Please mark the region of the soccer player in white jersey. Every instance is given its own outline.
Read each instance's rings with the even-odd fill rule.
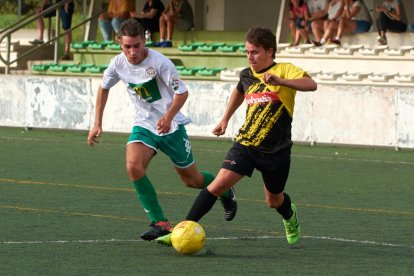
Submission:
[[[192,154],[191,144],[184,126],[192,121],[180,111],[188,96],[187,88],[180,78],[173,63],[161,53],[145,47],[146,41],[143,27],[135,19],[131,18],[122,23],[118,34],[121,47],[123,52],[113,58],[104,73],[102,82],[98,90],[96,102],[95,122],[88,135],[88,143],[91,147],[98,143],[98,139],[102,134],[102,124],[104,111],[110,89],[118,82],[122,81],[135,107],[136,112],[134,125],[126,147],[126,166],[127,172],[136,190],[138,198],[151,221],[150,229],[141,234],[141,238],[145,240],[153,240],[159,237],[170,233],[171,227],[158,201],[156,192],[150,180],[146,175],[146,170],[150,162],[159,150],[163,152],[169,157],[182,181],[189,187],[203,189],[215,178],[211,173],[199,171]],[[233,219],[237,210],[237,203],[235,199],[234,190],[230,189],[220,197],[223,206],[225,219],[229,221]]]

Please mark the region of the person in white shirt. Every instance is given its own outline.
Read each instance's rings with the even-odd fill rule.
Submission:
[[[338,29],[335,38],[330,41],[333,43],[341,46],[341,39],[344,34],[355,34],[364,32],[368,32],[371,27],[372,23],[372,19],[368,9],[365,4],[363,0],[345,0],[345,4],[343,12],[341,17],[339,21]]]
[[[134,17],[126,20],[121,24],[118,35],[123,52],[112,59],[104,73],[102,82],[98,90],[96,102],[95,122],[88,135],[88,143],[91,147],[97,144],[102,133],[103,114],[110,90],[117,82],[122,81],[131,100],[135,106],[136,112],[134,125],[126,147],[126,166],[127,172],[137,192],[138,198],[151,221],[150,229],[142,234],[141,238],[145,240],[152,240],[171,232],[171,227],[157,199],[157,195],[153,186],[146,174],[146,170],[150,162],[159,150],[169,157],[182,181],[189,187],[203,189],[215,179],[213,174],[206,172],[200,172],[197,167],[192,152],[191,144],[184,126],[192,121],[180,111],[187,99],[189,93],[170,59],[158,52],[145,47],[146,43],[144,29]],[[224,208],[224,215],[226,220],[232,220],[236,214],[237,206],[233,188],[221,195],[221,202]]]
[[[308,0],[308,5],[310,17],[309,16],[309,21],[311,24],[310,28],[312,31],[315,41],[320,41],[324,32],[324,23],[328,17],[329,1],[327,0]]]
[[[318,39],[319,38],[315,37],[316,40],[312,42],[316,46],[321,46],[333,39],[333,36],[337,31],[339,23],[339,20],[343,12],[344,6],[344,1],[346,0],[331,0],[329,3],[328,8],[328,12],[327,10],[328,15],[327,19],[323,21],[323,34],[322,38]]]

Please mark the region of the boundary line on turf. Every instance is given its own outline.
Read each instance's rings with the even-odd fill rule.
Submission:
[[[4,245],[37,244],[55,244],[78,243],[109,243],[118,242],[122,243],[133,242],[147,242],[139,239],[114,239],[98,240],[94,240],[68,240],[30,241],[4,241],[0,242],[0,243]],[[365,240],[357,240],[353,239],[339,238],[323,236],[312,236],[304,235],[301,239],[309,239],[334,241],[346,243],[366,244],[371,245],[377,246],[392,247],[396,247],[414,249],[414,245],[397,244],[393,243],[381,242]],[[285,239],[285,236],[272,236],[266,235],[264,236],[243,236],[239,237],[235,236],[227,237],[209,237],[205,239],[209,240],[247,240],[270,239]]]

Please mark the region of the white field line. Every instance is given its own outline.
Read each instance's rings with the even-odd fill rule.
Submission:
[[[15,245],[46,244],[70,244],[93,243],[123,243],[142,242],[146,241],[139,239],[113,239],[99,240],[95,240],[51,240],[39,241],[41,240],[33,241],[4,241],[0,242],[3,245]],[[398,244],[391,243],[363,240],[358,240],[323,236],[302,236],[302,239],[315,240],[320,240],[335,241],[341,243],[350,243],[371,245],[385,247],[396,247],[414,249],[414,245]],[[247,240],[270,239],[285,239],[285,236],[234,236],[230,237],[212,237],[206,239],[208,240]]]

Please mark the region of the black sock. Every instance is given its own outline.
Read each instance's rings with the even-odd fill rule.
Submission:
[[[186,220],[189,220],[197,222],[207,213],[210,211],[210,210],[214,205],[217,199],[217,197],[210,193],[207,189],[208,188],[204,188],[199,194],[195,200],[193,204],[191,209],[186,217]]]
[[[291,201],[289,195],[286,193],[284,193],[284,200],[282,204],[279,208],[276,209],[279,214],[281,214],[284,219],[287,220],[293,215],[293,212],[291,208]]]

